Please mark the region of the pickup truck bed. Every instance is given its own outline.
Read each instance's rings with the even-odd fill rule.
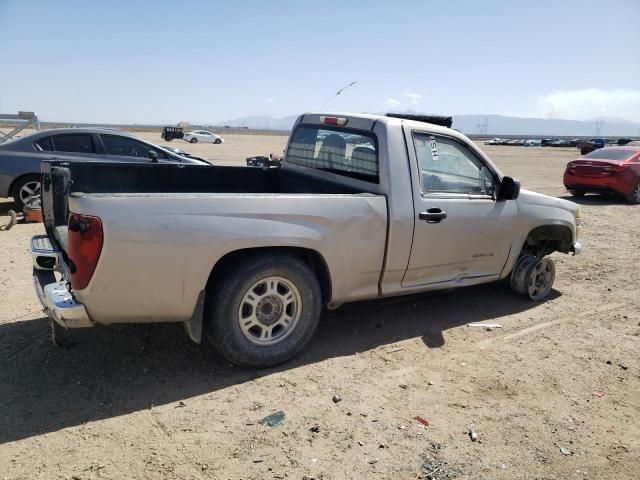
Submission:
[[[130,194],[150,196],[162,196],[168,193],[196,193],[277,194],[339,194],[348,195],[369,193],[351,187],[328,181],[317,180],[293,171],[270,168],[256,169],[222,166],[176,165],[164,164],[104,164],[73,162],[73,182],[69,182],[71,163],[50,161],[42,163],[46,175],[50,175],[55,187],[43,193],[44,210],[54,211],[55,218],[45,216],[45,226],[57,241],[61,250],[66,251],[68,206],[64,195],[56,195],[54,200],[53,192],[60,192],[92,194],[107,193],[111,196],[119,194]]]
[[[121,322],[186,321],[191,317],[199,294],[206,286],[213,264],[231,250],[244,247],[308,247],[310,242],[331,263],[342,266],[346,273],[337,277],[332,286],[334,297],[354,299],[377,296],[386,240],[387,210],[385,197],[328,181],[314,179],[290,170],[237,167],[68,163],[52,161],[44,164],[43,208],[47,232],[61,252],[61,268],[68,269],[67,246],[67,221],[69,213],[90,214],[108,220],[104,225],[104,245],[98,262],[94,279],[86,289],[74,292],[75,298],[85,306],[92,323],[108,324]],[[152,287],[153,295],[132,295],[131,291],[144,285]],[[108,291],[123,301],[119,305],[94,292]],[[141,263],[159,267],[162,272],[171,272],[175,276],[162,275],[154,268],[135,269],[135,265]],[[167,236],[148,236],[154,230],[166,232]],[[189,244],[189,249],[175,247],[185,242]],[[176,282],[177,277],[191,280]],[[68,192],[59,196],[53,192]],[[121,281],[124,274],[128,282]]]

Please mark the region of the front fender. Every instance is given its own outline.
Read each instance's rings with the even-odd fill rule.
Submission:
[[[518,224],[517,233],[514,237],[511,251],[501,274],[502,279],[510,273],[521,253],[526,240],[531,232],[538,228],[549,226],[566,228],[570,236],[570,243],[577,242],[576,216],[579,206],[573,202],[525,190],[522,190],[517,202],[518,208]]]

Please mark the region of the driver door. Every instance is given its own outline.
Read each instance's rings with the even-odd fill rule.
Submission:
[[[410,287],[447,282],[476,283],[478,278],[488,281],[493,277],[497,279],[508,257],[511,247],[511,221],[517,213],[515,201],[496,201],[495,194],[499,179],[493,168],[471,149],[454,137],[422,131],[405,130],[413,174],[414,208],[415,219],[413,243],[408,267],[402,282],[403,287]]]

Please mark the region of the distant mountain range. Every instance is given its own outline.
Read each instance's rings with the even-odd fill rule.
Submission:
[[[486,136],[514,135],[529,136],[596,136],[598,126],[600,136],[640,137],[640,123],[606,117],[585,121],[554,119],[526,118],[497,115],[453,115],[453,128],[461,131],[466,134],[477,134],[486,132]],[[281,118],[276,118],[268,116],[251,116],[229,120],[218,125],[235,127],[246,127],[252,129],[279,130],[290,130],[298,115],[294,115]]]

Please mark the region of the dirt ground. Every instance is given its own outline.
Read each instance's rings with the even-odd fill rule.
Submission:
[[[318,334],[301,357],[278,368],[254,371],[235,368],[217,356],[209,345],[192,345],[179,325],[147,325],[75,330],[69,334],[71,345],[64,350],[53,347],[32,286],[28,239],[43,230],[40,225],[18,225],[0,235],[0,479],[118,479],[122,478],[203,479],[535,479],[640,478],[640,209],[612,198],[588,196],[583,199],[583,255],[574,257],[554,253],[557,269],[555,288],[547,301],[534,304],[514,294],[503,283],[352,305],[324,314]],[[575,149],[483,147],[504,172],[520,179],[524,187],[563,198],[562,174],[565,163],[576,155]],[[229,135],[223,145],[170,144],[214,160],[240,163],[249,155],[282,151],[285,137]],[[285,413],[284,425],[269,428],[258,420],[279,410]],[[504,328],[490,331],[466,326],[479,321],[499,322]],[[0,224],[6,223],[12,202],[0,202]],[[469,428],[477,432],[479,442],[471,442]],[[140,135],[157,142],[158,133]],[[414,419],[417,415],[429,421],[428,427]]]

